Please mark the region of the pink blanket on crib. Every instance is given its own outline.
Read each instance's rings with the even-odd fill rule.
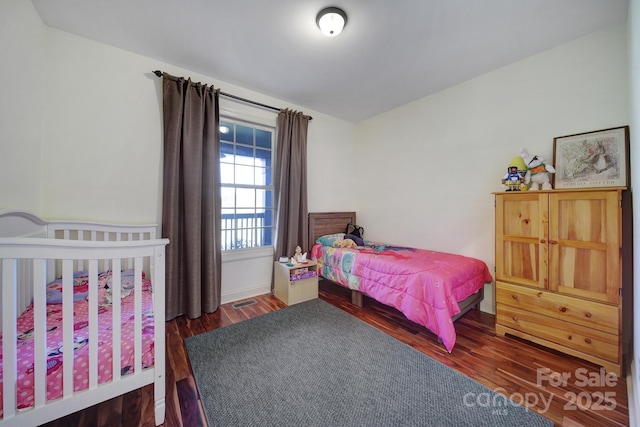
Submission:
[[[17,319],[18,346],[17,351],[17,409],[23,409],[34,405],[34,375],[33,304]],[[48,400],[60,398],[63,392],[63,374],[62,365],[63,359],[62,304],[47,304],[47,390],[46,395]],[[99,282],[98,315],[98,383],[109,382],[112,377],[112,309],[110,292],[104,286],[110,282],[110,272],[100,274]],[[79,391],[87,388],[89,384],[89,350],[88,343],[89,335],[88,300],[82,300],[74,303],[74,391]],[[134,291],[130,290],[121,300],[121,374],[125,375],[134,371],[134,313]],[[153,301],[150,281],[143,279],[142,294],[142,367],[153,366]],[[3,377],[3,369],[0,365],[0,382]],[[0,407],[2,404],[2,389],[0,385]]]
[[[477,259],[455,254],[383,244],[378,242],[364,241],[364,245],[349,249],[332,246],[344,237],[342,233],[320,237],[312,248],[311,258],[318,261],[318,273],[325,278],[349,288],[363,293],[382,303],[400,310],[408,319],[426,327],[441,338],[446,349],[451,352],[455,344],[456,335],[452,317],[460,312],[458,302],[478,292],[485,284],[493,280],[485,263]]]

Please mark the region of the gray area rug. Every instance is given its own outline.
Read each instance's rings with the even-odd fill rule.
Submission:
[[[553,426],[552,422],[440,363],[322,300],[316,299],[186,339],[185,343],[209,426],[507,426]]]

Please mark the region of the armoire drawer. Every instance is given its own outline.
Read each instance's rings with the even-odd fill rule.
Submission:
[[[572,349],[590,355],[605,359],[615,363],[619,363],[619,334],[611,334],[594,329],[567,322],[551,317],[509,306],[499,304],[497,307],[496,324],[504,326]]]
[[[525,310],[534,309],[536,313],[560,320],[562,324],[569,322],[589,328],[593,328],[611,334],[618,335],[620,330],[619,323],[619,307],[612,305],[580,299],[538,289],[515,285],[496,281],[496,302],[498,308],[503,305],[519,308]]]

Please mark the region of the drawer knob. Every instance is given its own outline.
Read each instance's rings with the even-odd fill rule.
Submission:
[[[540,242],[541,244],[545,244],[546,242],[546,240],[545,239],[541,239]]]
[[[560,308],[560,310],[563,314],[564,313],[567,311],[567,308],[563,306],[563,307]]]
[[[514,300],[518,300],[519,299],[518,296],[519,295],[513,294],[512,297]]]
[[[590,318],[592,317],[592,314],[588,312],[586,312],[585,315],[585,317]]]
[[[512,319],[517,322],[519,320],[518,317],[514,316],[513,315]]]
[[[585,341],[587,344],[591,344],[592,341],[590,340],[592,339],[586,338],[585,337]]]

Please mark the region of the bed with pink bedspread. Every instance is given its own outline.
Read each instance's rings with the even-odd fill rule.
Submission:
[[[318,274],[324,278],[370,297],[401,312],[410,320],[427,328],[439,337],[447,350],[451,352],[455,344],[456,335],[453,321],[461,311],[462,302],[472,300],[475,307],[479,304],[485,283],[490,283],[493,279],[484,261],[461,255],[392,245],[365,240],[363,245],[352,248],[338,248],[345,236],[344,232],[319,235],[317,231],[309,234],[315,242],[312,247],[310,257],[318,262]],[[330,228],[320,228],[326,231]]]
[[[63,322],[61,298],[62,280],[58,279],[48,284],[46,288],[47,307],[46,336],[47,347],[46,354],[47,377],[46,388],[46,400],[53,400],[61,398],[63,394]],[[89,387],[89,305],[87,300],[89,281],[88,273],[80,271],[74,274],[74,305],[73,344],[74,350],[73,388],[76,393]],[[33,303],[17,319],[16,327],[18,336],[17,359],[17,409],[22,410],[34,406],[34,320]],[[98,274],[98,307],[97,311],[98,339],[98,384],[112,381],[112,323],[113,297],[111,291],[113,287],[111,270]],[[126,270],[121,272],[121,356],[121,376],[134,373],[135,297],[133,270]],[[146,368],[154,365],[153,346],[154,339],[153,304],[151,282],[145,279],[143,272],[142,287],[142,367]],[[2,354],[0,354],[0,385],[3,377],[2,364]],[[0,387],[0,409],[2,402],[2,387]]]

